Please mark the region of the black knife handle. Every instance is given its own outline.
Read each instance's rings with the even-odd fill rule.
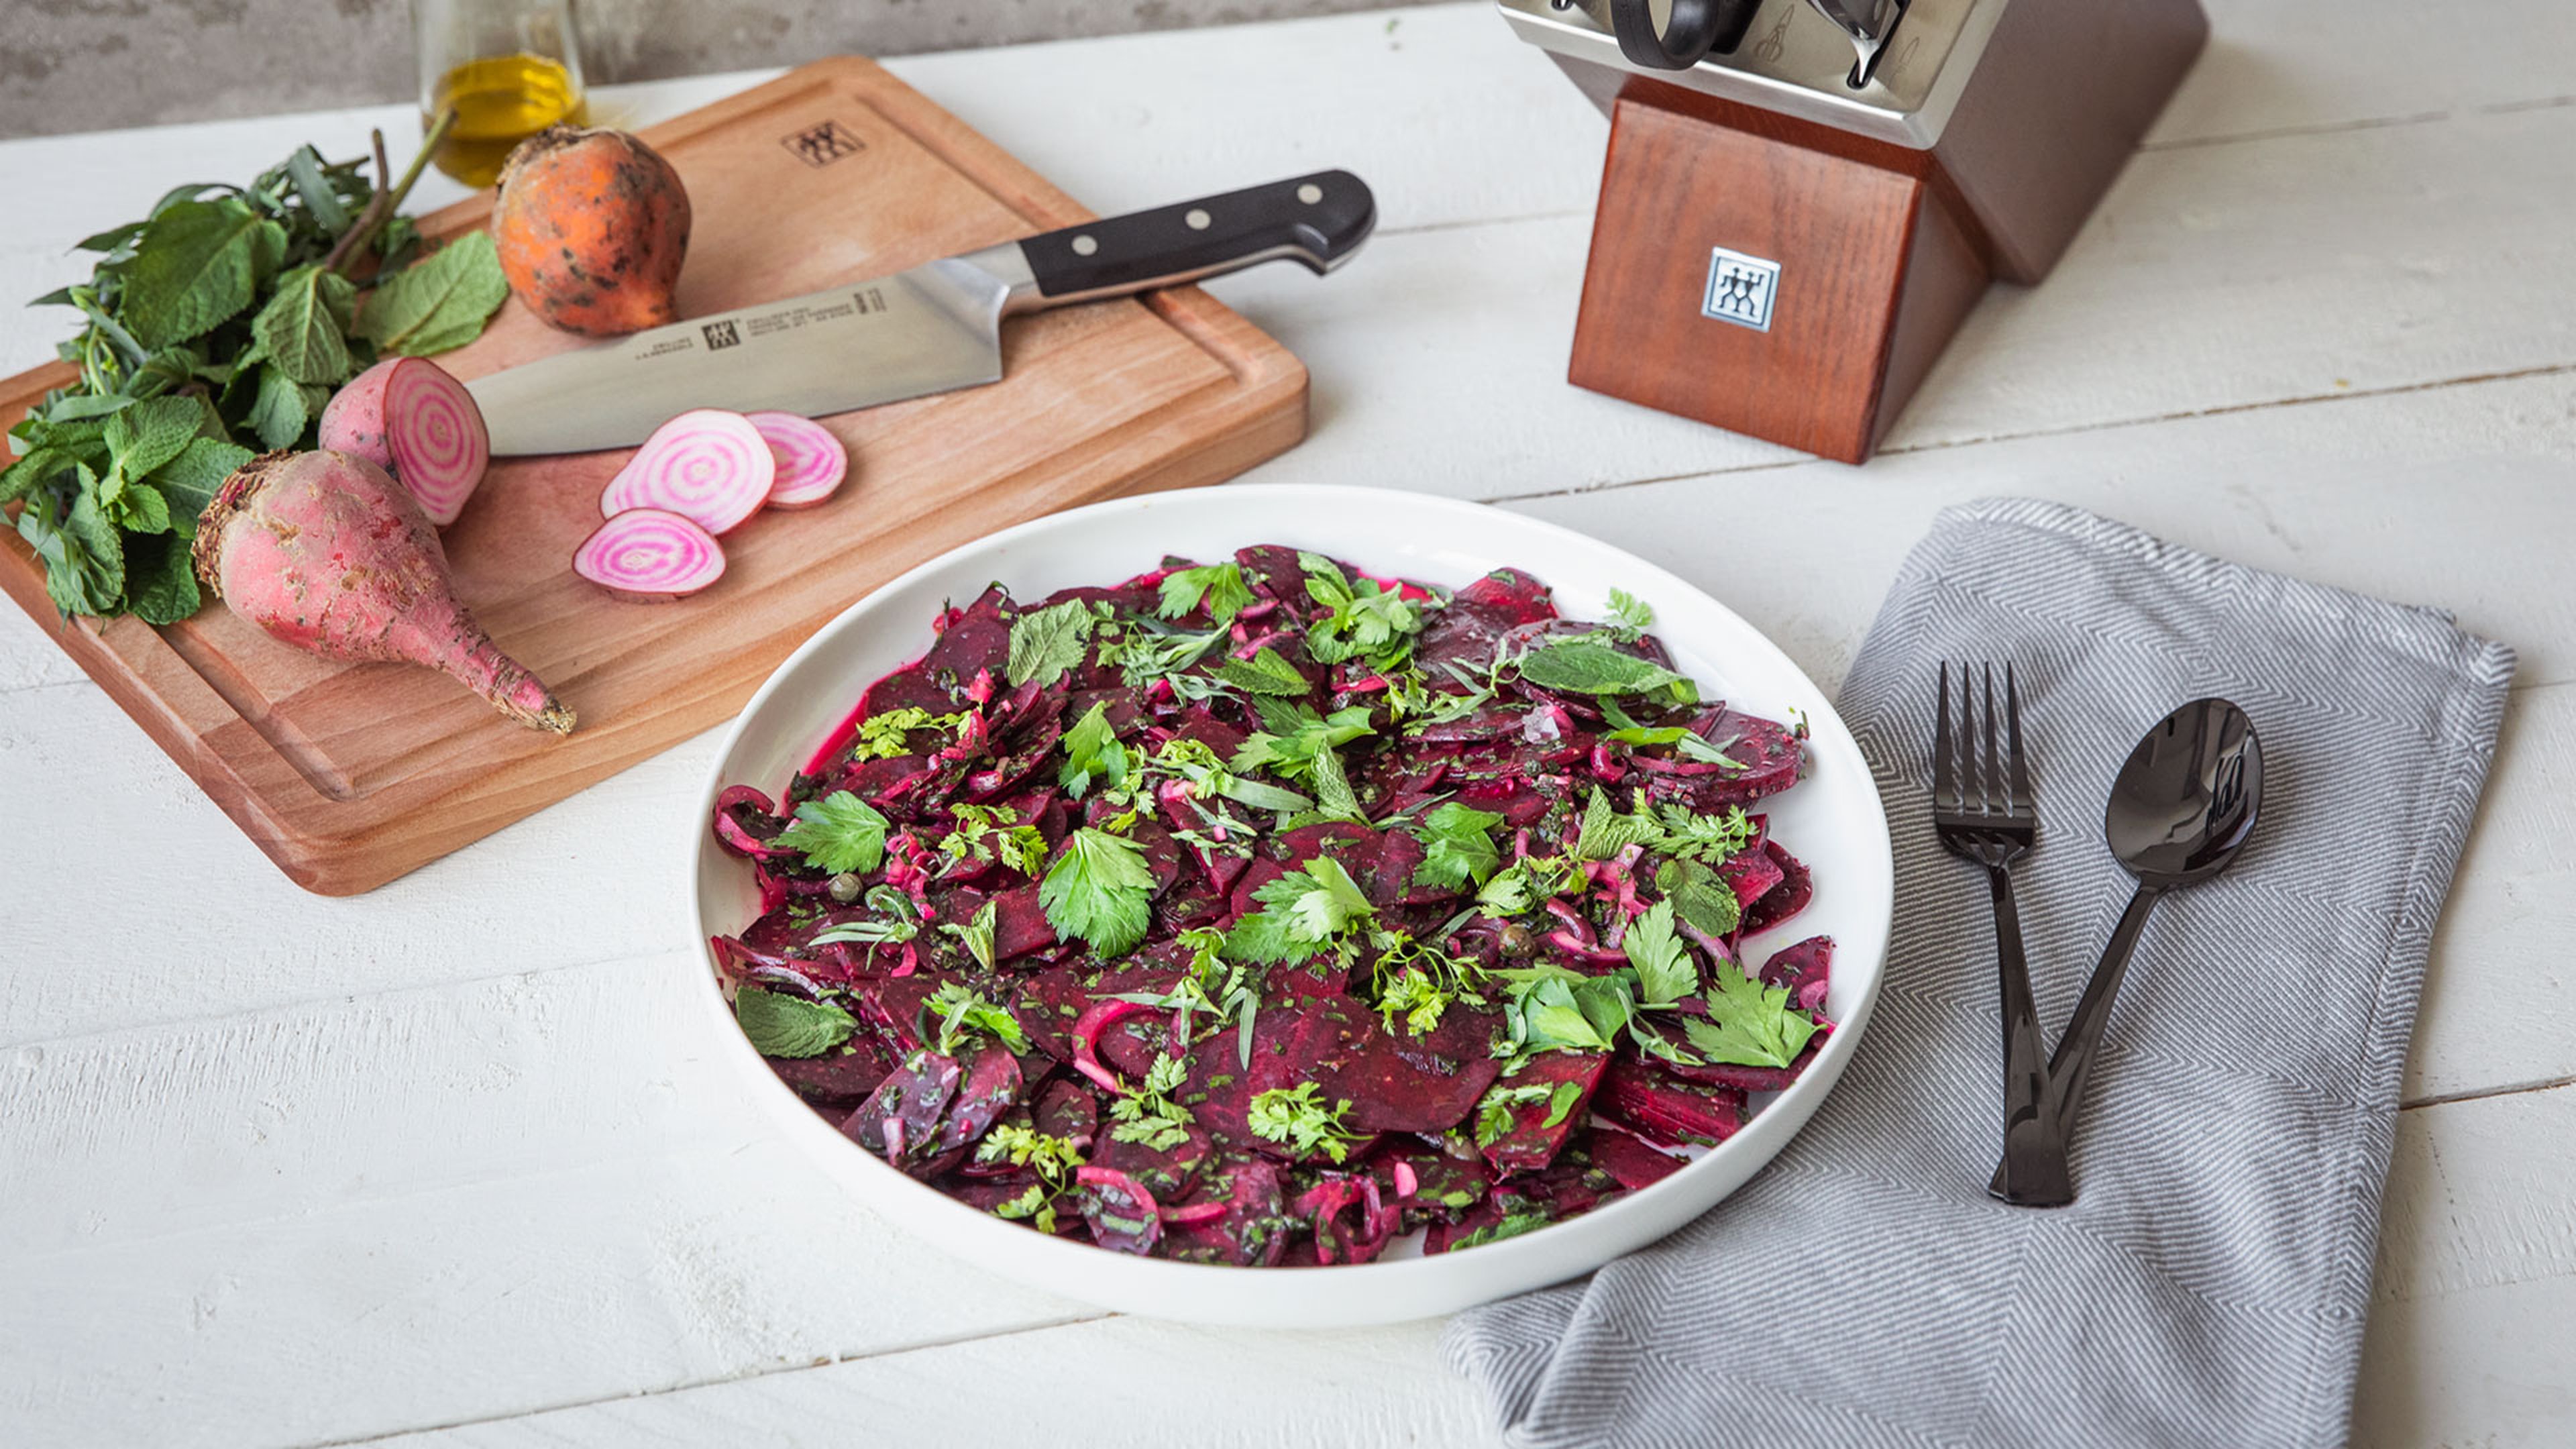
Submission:
[[[1376,222],[1374,198],[1366,184],[1350,172],[1334,170],[1073,226],[1023,239],[1020,244],[1044,305],[1117,295],[1195,280],[1273,259],[1294,260],[1321,274],[1344,262],[1368,237]]]

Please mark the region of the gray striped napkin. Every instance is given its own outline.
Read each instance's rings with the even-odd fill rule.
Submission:
[[[1466,1313],[1448,1329],[1450,1363],[1486,1387],[1514,1445],[2328,1445],[2343,1440],[2355,1381],[2400,1080],[2432,931],[2487,771],[2515,658],[2431,613],[2212,560],[2079,510],[2021,499],[1947,509],[1902,568],[1839,699],[1888,804],[1897,862],[1896,942],[1869,1032],[1843,1079],[1801,1135],[1753,1182],[1691,1227],[1580,1282]],[[2231,874],[2165,902],[2149,924],[2111,1019],[2074,1162],[2081,1199],[2054,1212],[2003,1207],[1983,1192],[1999,1147],[1998,1008],[1985,884],[1936,845],[1927,802],[1934,668],[1942,659],[2009,658],[2018,665],[2044,833],[2017,886],[2044,1024],[2062,1026],[2130,888],[2097,834],[2106,787],[2138,735],[2175,704],[2215,693],[2246,707],[2264,744],[2266,797],[2257,834]]]

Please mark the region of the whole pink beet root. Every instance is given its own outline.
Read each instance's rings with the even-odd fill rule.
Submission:
[[[576,719],[533,674],[501,652],[454,596],[441,544],[417,502],[374,463],[342,452],[263,454],[232,474],[201,517],[192,552],[198,575],[233,611],[282,641],[328,658],[358,661],[405,661],[428,665],[460,680],[512,718],[535,728],[568,735]]]

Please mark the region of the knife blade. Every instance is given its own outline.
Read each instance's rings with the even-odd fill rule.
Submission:
[[[640,444],[661,423],[690,408],[765,409],[819,416],[998,381],[1002,377],[1001,323],[1011,315],[1194,281],[1274,259],[1294,260],[1321,275],[1349,260],[1375,227],[1374,195],[1359,177],[1344,171],[1327,171],[1051,231],[872,279],[664,326],[488,375],[466,384],[485,418],[494,455],[579,452]]]

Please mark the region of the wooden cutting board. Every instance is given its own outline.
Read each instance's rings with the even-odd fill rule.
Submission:
[[[726,539],[727,575],[703,595],[663,604],[621,603],[570,572],[571,552],[598,524],[597,495],[632,450],[498,461],[445,541],[460,594],[506,651],[536,671],[579,716],[579,729],[562,740],[511,724],[446,677],[413,666],[332,664],[277,643],[217,605],[159,630],[131,618],[60,625],[32,553],[13,531],[0,532],[0,588],[16,599],[296,883],[326,895],[367,891],[729,718],[795,644],[874,587],[928,557],[1014,522],[1112,495],[1216,483],[1297,443],[1305,429],[1306,372],[1284,348],[1193,287],[1016,318],[1005,325],[1002,383],[826,419],[852,450],[853,480],[819,509],[758,516]],[[678,302],[685,317],[801,293],[1088,219],[1092,213],[870,61],[838,57],[642,132],[683,175],[696,219]],[[575,345],[511,301],[477,342],[437,360],[468,378]],[[0,427],[72,377],[57,364],[0,383]],[[485,225],[490,202],[477,198],[424,219],[424,231],[443,238]]]

